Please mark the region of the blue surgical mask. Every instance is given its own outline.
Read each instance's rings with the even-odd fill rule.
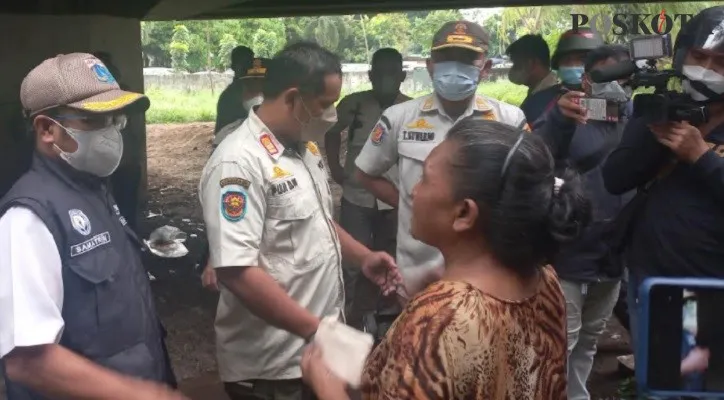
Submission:
[[[567,85],[580,85],[582,81],[582,76],[584,72],[584,67],[580,66],[574,67],[560,67],[558,70],[558,75],[562,82]]]
[[[479,82],[480,74],[480,69],[473,65],[465,64],[458,62],[450,61],[452,62],[440,62],[434,64],[433,81],[433,86],[436,93],[444,99],[451,101],[460,101],[468,98],[475,94]]]

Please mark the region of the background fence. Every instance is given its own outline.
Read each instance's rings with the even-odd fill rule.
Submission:
[[[146,89],[181,91],[189,93],[212,90],[212,92],[219,93],[231,82],[233,75],[229,73],[205,72],[190,74],[165,73],[161,74],[144,70],[144,80]],[[427,70],[423,68],[418,68],[408,72],[407,79],[402,83],[401,92],[408,94],[419,93],[432,91],[432,84]],[[371,88],[367,71],[343,72],[343,92],[350,93]],[[496,68],[492,69],[487,79],[493,81],[507,78],[509,68]]]

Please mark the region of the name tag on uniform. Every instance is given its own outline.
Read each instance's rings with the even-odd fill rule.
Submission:
[[[271,196],[279,196],[289,192],[295,189],[299,186],[296,178],[291,178],[281,182],[272,184],[271,187]]]
[[[76,257],[86,253],[97,248],[111,243],[110,235],[108,231],[98,234],[87,240],[79,244],[71,245],[70,250],[70,257]]]
[[[428,132],[414,131],[403,131],[403,139],[401,140],[407,141],[424,142],[435,141],[435,132],[433,131]]]
[[[407,130],[403,130],[402,141],[426,142],[435,141],[435,127],[429,123],[425,118],[421,118],[411,123],[406,126]]]

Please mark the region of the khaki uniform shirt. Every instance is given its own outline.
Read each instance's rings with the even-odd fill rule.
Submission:
[[[302,143],[299,148],[285,148],[252,110],[247,120],[224,140],[211,156],[202,173],[199,190],[210,247],[210,262],[213,267],[254,266],[260,267],[276,280],[292,299],[318,317],[340,316],[344,301],[341,266],[341,248],[333,220],[333,201],[324,164],[317,145],[313,142]],[[274,327],[252,313],[236,296],[222,286],[215,323],[217,354],[221,381],[228,382],[255,379],[276,380],[301,378],[300,361],[304,340],[291,333]]]
[[[378,209],[385,210],[393,209],[391,206],[377,199],[358,182],[355,176],[356,167],[355,161],[365,144],[369,135],[382,114],[383,110],[371,90],[351,94],[343,98],[337,106],[338,122],[339,126],[347,127],[348,131],[347,139],[347,153],[344,167],[343,198],[353,204],[361,207],[372,208],[376,205]],[[398,169],[396,164],[382,176],[398,186]],[[408,96],[399,93],[395,105],[411,99]]]
[[[444,140],[450,128],[459,120],[472,115],[479,115],[487,119],[498,121],[522,128],[528,129],[524,114],[519,108],[478,94],[463,115],[456,120],[448,116],[442,108],[435,95],[432,94],[388,108],[374,128],[356,162],[358,168],[369,175],[379,176],[393,164],[398,163],[400,172],[397,246],[397,262],[404,279],[412,280],[419,276],[416,272],[421,272],[420,268],[429,269],[440,268],[443,264],[442,254],[436,249],[412,238],[410,233],[412,212],[411,192],[414,186],[421,178],[424,162],[431,150]]]

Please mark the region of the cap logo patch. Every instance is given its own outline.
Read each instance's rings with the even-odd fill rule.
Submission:
[[[465,35],[448,35],[447,38],[447,43],[456,43],[471,44],[475,41],[474,40],[471,36]]]
[[[267,68],[262,67],[262,61],[259,59],[254,59],[253,62],[252,68],[247,70],[247,74],[251,75],[254,74],[266,74]]]
[[[108,84],[116,83],[115,79],[106,66],[99,60],[95,58],[88,58],[84,60],[86,64],[93,72],[98,80],[104,83],[110,83]]]
[[[467,35],[467,25],[463,23],[459,23],[457,24],[456,24],[454,33],[458,35]]]
[[[100,102],[90,102],[82,103],[81,106],[84,110],[100,112],[114,110],[125,106],[142,97],[142,94],[132,93],[127,93],[113,100],[106,101]]]

